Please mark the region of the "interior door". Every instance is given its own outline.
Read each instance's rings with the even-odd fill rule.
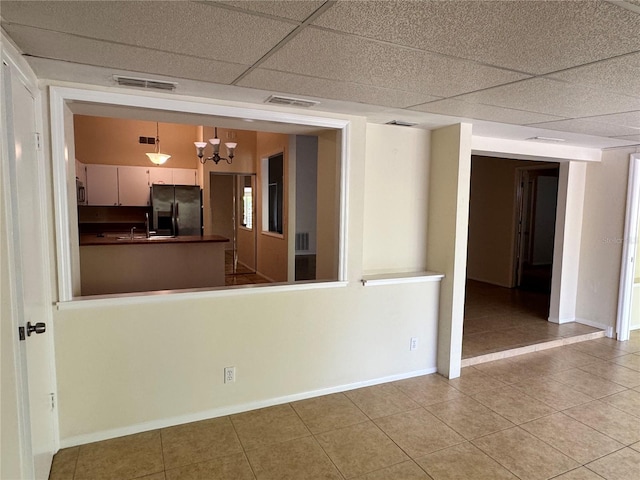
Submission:
[[[32,458],[35,479],[48,479],[55,446],[54,388],[52,358],[51,309],[52,302],[48,271],[47,238],[44,213],[44,165],[38,163],[36,132],[36,103],[32,94],[8,65],[3,64],[3,76],[6,135],[8,147],[8,170],[10,221],[13,226],[10,239],[13,249],[13,256],[10,260],[10,276],[14,294],[17,326],[27,329],[27,325],[37,325],[41,333],[29,332],[24,341],[19,341],[15,329],[20,354],[18,372],[22,395],[28,405],[22,405],[24,443],[28,462]]]

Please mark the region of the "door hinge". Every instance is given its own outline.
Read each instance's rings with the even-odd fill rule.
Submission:
[[[55,408],[55,394],[53,393],[48,394],[50,395],[51,405],[51,409],[54,410]]]
[[[25,341],[26,337],[25,332],[25,327],[21,326],[19,328],[18,326],[19,334],[19,340],[21,341]]]
[[[39,132],[35,132],[35,142],[36,150],[39,151],[41,150],[41,135]]]

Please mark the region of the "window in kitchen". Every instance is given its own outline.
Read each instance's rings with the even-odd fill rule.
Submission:
[[[267,188],[263,190],[263,230],[272,233],[283,234],[283,209],[284,177],[284,156],[282,152],[278,154],[271,156],[266,159],[265,166],[267,184]]]
[[[242,227],[249,229],[253,229],[253,189],[250,185],[243,187],[243,195],[242,200],[243,204],[242,219]],[[249,180],[250,182],[250,177],[247,177]]]

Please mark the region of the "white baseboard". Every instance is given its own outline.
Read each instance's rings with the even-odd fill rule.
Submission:
[[[94,432],[62,439],[60,443],[61,449],[119,437],[213,418],[245,412],[253,410],[307,399],[330,394],[337,393],[380,384],[436,373],[437,367],[426,369],[349,384],[279,397],[241,404],[218,408],[190,414],[156,420],[113,429]]]
[[[607,337],[612,338],[615,336],[615,329],[613,326],[583,318],[576,318],[575,321],[582,324],[603,330],[604,330]]]
[[[557,324],[564,324],[568,323],[577,322],[581,323],[574,317],[564,318],[552,317],[548,317],[548,321]]]

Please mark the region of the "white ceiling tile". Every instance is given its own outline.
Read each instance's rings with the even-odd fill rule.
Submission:
[[[523,79],[526,75],[482,65],[476,63],[391,45],[352,36],[348,36],[314,28],[304,30],[260,65],[265,68],[305,75],[423,93],[438,96],[449,96]]]
[[[555,73],[549,75],[548,77],[580,84],[597,86],[612,91],[638,96],[640,97],[640,52],[626,55]]]
[[[437,99],[438,97],[365,85],[321,79],[263,69],[256,69],[241,80],[237,85],[242,86],[277,92],[285,92],[300,95],[366,103],[377,105],[400,108]]]
[[[640,50],[640,15],[603,1],[384,1],[362,1],[350,0],[340,2],[315,20],[314,24],[328,28],[464,58],[475,59],[489,64],[535,74],[542,74],[634,51]]]
[[[157,1],[149,2],[144,1],[122,2],[115,1],[27,2],[21,1],[17,2],[2,0],[2,18],[7,23],[14,23],[120,43],[242,64],[253,64],[295,28],[295,24],[196,2]]]
[[[323,0],[271,0],[267,1],[261,0],[236,0],[234,1],[227,1],[219,2],[226,4],[253,12],[257,12],[289,19],[301,22],[307,18],[316,10],[326,2]]]
[[[626,96],[589,87],[562,82],[544,78],[534,78],[519,82],[461,96],[457,99],[472,103],[478,103],[566,117],[583,117],[623,112],[640,109],[640,98]]]
[[[7,32],[30,55],[92,65],[96,65],[143,72],[229,84],[248,67],[241,65],[181,55],[87,39],[65,34],[15,25],[7,25]]]
[[[597,122],[581,119],[569,119],[557,121],[537,123],[529,126],[546,129],[590,135],[612,137],[616,137],[626,135],[640,134],[640,129],[635,129],[628,127]]]
[[[413,110],[449,115],[473,119],[479,119],[505,123],[522,125],[532,123],[550,121],[560,119],[561,117],[530,112],[525,111],[487,105],[468,103],[454,99],[446,99],[412,107]]]
[[[608,115],[597,116],[588,118],[588,120],[599,122],[636,128],[640,129],[640,111],[630,111],[630,112]]]

